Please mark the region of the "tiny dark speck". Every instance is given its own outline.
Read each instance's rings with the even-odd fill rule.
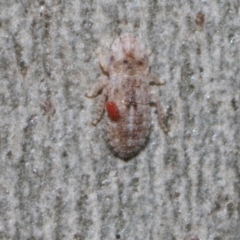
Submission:
[[[65,151],[62,153],[62,157],[67,157],[68,155],[67,151]]]
[[[11,158],[12,156],[12,151],[11,150],[7,152],[7,157]]]
[[[198,12],[195,19],[195,22],[198,26],[203,27],[203,26],[205,22],[205,16],[202,12]]]
[[[110,59],[110,63],[113,63],[114,61],[114,56],[111,56]]]
[[[120,239],[121,238],[120,234],[116,234],[116,239]]]
[[[238,105],[235,98],[234,97],[231,101],[231,104],[234,111],[236,111],[238,109]]]

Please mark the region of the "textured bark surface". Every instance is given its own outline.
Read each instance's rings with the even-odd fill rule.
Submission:
[[[240,4],[238,0],[215,1],[162,1],[158,0],[114,1],[101,0],[81,1],[77,0],[59,1],[1,0],[0,8],[0,149],[0,239],[110,239],[140,239],[227,240],[240,240],[240,143],[240,76],[239,72],[240,50]],[[154,90],[160,96],[171,129],[167,137],[159,128],[156,115],[152,108],[153,124],[147,146],[138,156],[127,162],[114,157],[106,141],[105,120],[95,127],[90,124],[97,99],[89,100],[84,96],[101,74],[95,48],[107,49],[113,40],[125,32],[135,33],[152,51],[151,72],[166,80],[166,86]]]

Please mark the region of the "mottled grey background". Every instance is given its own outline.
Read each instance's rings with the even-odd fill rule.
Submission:
[[[240,0],[187,0],[153,0],[116,1],[112,0],[69,1],[51,0],[0,0],[0,199],[0,239],[46,240],[50,239],[107,240],[121,239],[128,240],[240,240],[240,234],[240,107],[240,78],[239,70],[240,29]],[[152,52],[152,73],[166,80],[166,86],[151,88],[160,96],[171,130],[167,137],[158,127],[156,115],[152,109],[153,125],[148,144],[138,156],[127,162],[114,157],[107,145],[104,120],[94,128],[91,124],[98,99],[87,99],[84,95],[102,75],[95,49],[104,51],[121,33],[132,32],[141,39]]]

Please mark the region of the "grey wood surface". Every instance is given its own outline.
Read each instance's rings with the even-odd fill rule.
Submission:
[[[0,239],[40,240],[63,239],[111,240],[115,239],[134,240],[240,240],[240,161],[239,157],[240,143],[240,82],[239,70],[240,29],[240,0],[198,1],[151,0],[117,1],[98,0],[84,1],[75,0],[61,1],[0,0],[0,225]],[[86,99],[85,94],[102,74],[96,52],[106,50],[120,34],[130,32],[139,37],[152,52],[152,73],[166,80],[166,85],[159,88],[153,86],[152,90],[160,96],[171,131],[166,136],[158,126],[155,112],[152,107],[152,128],[148,143],[138,156],[126,162],[115,157],[108,147],[105,128],[106,116],[95,128],[91,124],[98,99]]]

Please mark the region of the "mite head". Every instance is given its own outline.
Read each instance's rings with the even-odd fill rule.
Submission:
[[[144,47],[138,40],[135,36],[128,34],[124,34],[117,39],[113,42],[108,60],[108,71],[111,73],[132,75],[140,72],[141,73],[148,73],[149,69],[149,58],[147,53],[144,48]]]

